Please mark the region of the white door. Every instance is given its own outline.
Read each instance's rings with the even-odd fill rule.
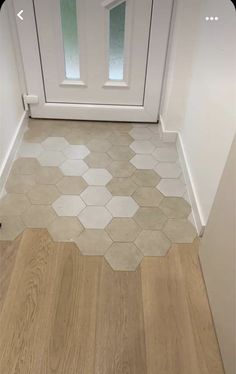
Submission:
[[[158,118],[159,103],[164,69],[172,5],[172,0],[35,0],[14,0],[15,12],[23,9],[23,20],[17,19],[18,30],[22,53],[27,85],[27,94],[38,96],[39,103],[31,105],[31,117],[94,120],[127,121],[143,121],[156,122]]]

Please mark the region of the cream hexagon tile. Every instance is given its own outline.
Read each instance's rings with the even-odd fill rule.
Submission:
[[[157,163],[157,160],[151,155],[144,155],[138,154],[134,156],[130,161],[137,169],[153,169]]]
[[[165,215],[169,218],[187,218],[191,212],[191,208],[189,204],[182,198],[176,197],[165,197],[160,204],[159,207]]]
[[[31,205],[31,207],[25,211],[22,215],[22,219],[25,225],[30,228],[47,228],[50,223],[56,218],[56,215],[51,207],[43,205],[44,206],[36,205]]]
[[[106,206],[113,216],[114,217],[133,217],[136,212],[139,208],[137,204],[133,199],[132,197],[126,196],[114,196],[109,202]]]
[[[113,161],[110,156],[105,153],[97,152],[91,152],[85,159],[85,161],[90,168],[107,168],[111,163]]]
[[[68,143],[64,137],[49,137],[41,143],[44,149],[48,150],[49,151],[60,151],[64,150],[65,147],[68,146]]]
[[[82,176],[88,169],[88,167],[86,163],[82,160],[66,160],[61,166],[60,164],[60,168],[64,175],[69,176]]]
[[[186,187],[183,182],[182,182],[178,179],[162,179],[157,186],[157,189],[161,192],[166,196],[179,197],[183,196],[186,190]]]
[[[65,157],[62,152],[58,151],[44,151],[38,158],[39,163],[43,166],[59,166],[65,161]]]
[[[43,148],[42,148],[41,144],[33,143],[29,143],[23,142],[21,145],[21,146],[18,153],[18,157],[27,158],[36,158],[43,152]]]
[[[105,230],[99,229],[85,229],[81,235],[76,239],[76,243],[82,254],[85,255],[90,256],[88,255],[95,256],[101,256],[105,255],[106,252],[112,243],[112,241],[108,235]]]
[[[2,224],[2,226],[0,230],[0,241],[7,241],[14,240],[18,235],[22,233],[25,228],[25,226],[20,216],[0,216],[0,221]]]
[[[109,154],[109,155],[113,160],[122,161],[130,160],[135,154],[130,148],[131,147],[125,146],[112,146],[107,153]]]
[[[21,175],[15,174],[17,175],[11,174],[10,175],[6,184],[6,191],[9,193],[20,193],[24,194],[30,190],[36,183],[35,179],[35,175]]]
[[[104,186],[112,179],[112,175],[105,169],[91,168],[82,176],[89,185],[100,186],[98,185]]]
[[[161,161],[168,162],[176,162],[178,159],[178,155],[177,151],[175,147],[169,147],[165,148],[156,148],[156,149],[153,153],[153,155],[157,160],[161,162]]]
[[[165,256],[171,246],[171,243],[168,238],[164,235],[162,231],[143,230],[138,237],[135,242],[136,246],[140,249],[144,256]]]
[[[79,196],[75,195],[61,195],[52,205],[53,209],[54,209],[58,216],[77,216],[86,206],[85,204]]]
[[[153,133],[147,128],[133,128],[129,133],[132,137],[133,139],[138,140],[149,140],[153,135]]]
[[[161,162],[156,165],[155,170],[162,178],[179,178],[181,174],[181,169],[179,164],[174,162],[168,163],[170,162]]]
[[[151,170],[136,170],[133,176],[132,177],[133,180],[136,185],[142,187],[156,187],[160,180],[160,178],[155,171]]]
[[[101,207],[89,206],[91,207],[86,207],[79,215],[79,219],[85,228],[90,229],[104,229],[111,220],[112,216],[109,212],[105,207]]]
[[[87,184],[83,178],[79,176],[65,176],[57,183],[57,187],[60,192],[65,195],[80,195],[85,189],[88,185]]]
[[[80,234],[82,233],[83,229],[83,227],[79,221],[77,217],[57,217],[47,228],[50,234],[54,241],[63,242],[68,242],[75,241]]]
[[[56,184],[63,176],[63,175],[60,169],[57,167],[49,166],[51,167],[45,167],[41,166],[35,176],[35,180],[37,184]]]
[[[124,242],[130,242],[134,241],[137,237],[140,231],[140,228],[135,221],[131,218],[113,218],[112,220],[106,228],[106,230],[112,239],[113,241]]]
[[[138,266],[141,263],[143,256],[139,249],[132,243],[113,243],[111,247],[108,250],[105,255],[105,257],[107,261],[113,269],[113,270],[120,271],[135,271]]]
[[[139,206],[148,207],[156,207],[159,205],[163,198],[163,196],[156,188],[150,187],[139,187],[132,196],[138,204]]]
[[[131,165],[129,161],[113,161],[108,167],[108,171],[115,177],[130,177],[135,171],[135,169],[133,165]]]
[[[26,196],[22,194],[18,194],[10,193],[11,194],[6,194],[0,201],[0,209],[1,215],[8,216],[21,215],[24,211],[30,207],[30,203]]]
[[[110,191],[113,196],[130,196],[134,193],[137,188],[137,185],[133,182],[132,177],[128,177],[130,178],[112,178],[112,179],[107,185],[108,190]]]
[[[127,133],[123,133],[119,131],[114,131],[108,138],[111,143],[111,144],[119,146],[127,146],[132,143],[133,140],[131,136]]]
[[[76,160],[80,159],[84,159],[85,157],[89,155],[90,152],[88,148],[84,145],[68,145],[63,151],[63,152],[67,159]]]
[[[135,140],[130,146],[135,153],[140,154],[150,154],[154,151],[155,147],[150,141],[146,140]]]
[[[34,158],[19,158],[14,162],[11,173],[16,175],[29,175],[36,174],[40,167],[40,165],[38,161]]]
[[[104,139],[97,139],[95,138],[88,142],[87,146],[90,151],[97,152],[106,152],[111,148],[111,144],[108,140]]]
[[[50,205],[60,196],[59,192],[55,186],[51,185],[35,185],[27,194],[28,197],[32,204],[43,205]]]
[[[163,229],[164,232],[169,239],[174,243],[192,243],[194,240],[196,236],[196,231],[192,224],[187,220],[185,219],[169,219],[165,225]]]
[[[187,219],[188,219],[188,221],[192,224],[195,229],[196,227],[196,226],[194,218],[193,213],[191,212]]]
[[[110,193],[106,187],[100,186],[89,186],[82,192],[80,196],[86,204],[87,205],[98,206],[102,206],[106,205],[112,197],[111,193]]]
[[[134,216],[134,220],[139,224],[142,229],[149,230],[160,230],[163,226],[167,220],[167,218],[166,217],[158,207],[140,207]]]

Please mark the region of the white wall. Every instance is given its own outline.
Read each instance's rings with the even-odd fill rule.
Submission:
[[[16,57],[14,50],[14,46],[8,13],[7,5],[4,4],[0,12],[0,188],[1,186],[1,178],[5,170],[8,159],[21,125],[24,114],[24,111],[21,96],[21,90],[17,67]]]
[[[179,131],[180,138],[186,155],[186,161],[194,191],[202,224],[206,224],[209,214],[230,148],[236,128],[235,93],[236,62],[235,49],[236,22],[235,11],[230,0],[176,0],[171,41],[167,69],[167,74],[161,111],[164,129],[170,131]],[[219,16],[218,22],[205,22],[205,16]]]

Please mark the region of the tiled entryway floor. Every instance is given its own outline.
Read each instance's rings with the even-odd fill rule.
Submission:
[[[3,225],[0,231],[0,240],[12,240],[26,228],[46,228],[55,241],[74,241],[84,255],[103,255],[114,270],[135,270],[144,256],[164,256],[173,243],[191,243],[197,234],[191,222],[191,208],[187,200],[186,188],[179,163],[175,143],[164,143],[161,139],[158,125],[84,122],[72,121],[31,120],[6,185],[6,193],[0,202],[0,219]]]

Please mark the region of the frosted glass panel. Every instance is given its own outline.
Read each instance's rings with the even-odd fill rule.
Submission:
[[[123,2],[110,10],[110,21],[109,30],[110,34],[109,47],[109,80],[124,80],[124,46],[125,24],[125,20],[126,2]]]
[[[80,79],[79,55],[78,32],[77,27],[77,17],[76,4],[76,0],[60,0],[61,10],[62,31],[64,47],[65,61],[66,79]]]

